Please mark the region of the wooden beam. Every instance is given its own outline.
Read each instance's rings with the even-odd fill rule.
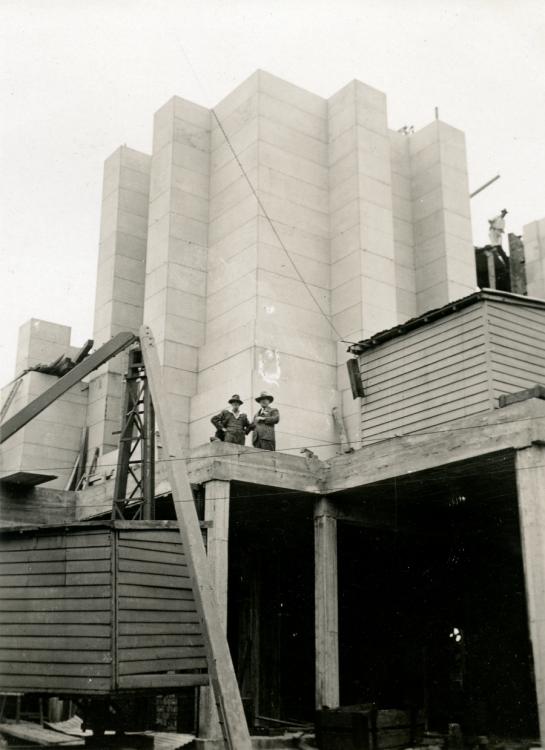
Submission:
[[[337,558],[337,519],[334,505],[324,497],[316,502],[314,516],[315,548],[315,658],[316,680],[316,709],[339,707],[339,660],[338,637],[338,581]]]
[[[140,330],[141,348],[169,475],[175,509],[187,564],[192,581],[197,611],[200,613],[207,656],[208,668],[225,741],[229,750],[251,750],[251,742],[236,678],[212,583],[190,483],[180,442],[172,418],[155,343],[150,328],[144,325]]]
[[[205,522],[209,523],[206,548],[211,580],[216,596],[219,617],[225,634],[227,633],[228,581],[228,547],[230,492],[230,485],[228,481],[215,480],[205,483]],[[211,739],[216,740],[221,737],[221,730],[217,711],[213,698],[210,687],[202,687],[199,693],[199,738],[204,739]]]
[[[0,444],[6,441],[14,434],[66,392],[94,370],[126,348],[137,339],[135,335],[126,331],[118,334],[62,377],[49,388],[3,423],[0,430]]]
[[[532,643],[538,714],[542,747],[545,740],[545,496],[545,446],[533,446],[518,452],[516,458],[516,473],[520,524],[530,633]]]
[[[71,523],[75,521],[76,505],[76,492],[35,486],[17,485],[0,482],[0,526],[12,526],[28,524],[38,525],[43,524]]]

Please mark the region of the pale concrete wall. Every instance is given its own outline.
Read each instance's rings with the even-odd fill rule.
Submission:
[[[150,156],[121,145],[106,161],[104,167],[102,205],[93,336],[96,349],[121,331],[137,332],[143,320],[146,247],[150,182]],[[93,455],[95,448],[99,447],[101,455],[117,446],[118,438],[114,433],[120,429],[122,376],[126,368],[126,354],[120,354],[89,377],[89,407],[87,419],[89,430],[89,454]]]
[[[523,236],[528,295],[536,297],[545,298],[545,218],[530,223],[524,226],[523,231]]]
[[[337,338],[357,341],[398,322],[395,262],[391,150],[387,121],[386,98],[383,93],[358,81],[353,81],[328,100],[329,130],[329,193],[331,240],[331,307]],[[339,344],[337,356],[337,385],[341,395],[343,416],[349,440],[356,445],[360,435],[359,400],[352,398],[346,371],[346,344]]]
[[[326,316],[330,313],[329,287],[330,283],[327,146],[327,105],[323,99],[259,70],[215,108],[232,148],[215,120],[212,125],[211,152],[209,245],[207,273],[206,341],[199,353],[198,393],[192,401],[191,445],[205,442],[212,433],[210,416],[221,409],[232,392],[240,393],[250,416],[257,407],[254,399],[262,389],[273,393],[282,418],[276,431],[278,449],[293,449],[332,443],[333,435],[331,409],[337,400],[335,377],[336,354],[329,323],[316,307],[315,297]],[[323,455],[332,452],[327,444],[319,449]],[[242,172],[233,150],[242,164],[251,185]],[[274,231],[264,213],[270,217]]]
[[[185,446],[189,440],[190,400],[197,387],[197,349],[204,343],[210,158],[210,111],[175,96],[155,114],[154,125],[146,272],[144,319],[154,333],[166,387],[178,431]]]
[[[0,476],[22,471],[58,475],[57,479],[46,486],[63,489],[72,470],[79,451],[87,410],[87,383],[79,383],[66,393],[3,444],[0,449]],[[17,373],[32,365],[51,362],[61,355],[74,356],[78,348],[70,345],[71,328],[41,320],[31,319],[19,329],[17,359]],[[24,377],[3,419],[11,417],[31,401],[58,381],[58,377],[30,371]],[[0,403],[4,403],[13,387],[13,383],[2,389]]]
[[[476,275],[472,237],[465,137],[463,132],[441,121],[434,121],[410,137],[412,210],[415,252],[417,312],[421,313],[471,293],[476,290]]]

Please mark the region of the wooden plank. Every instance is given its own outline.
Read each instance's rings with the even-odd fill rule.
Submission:
[[[144,610],[147,612],[152,612],[156,610],[163,612],[171,611],[175,612],[182,611],[195,611],[195,605],[193,595],[186,600],[153,598],[138,598],[120,597],[118,606],[119,612],[127,610],[132,612]]]
[[[40,586],[49,587],[62,586],[64,585],[78,587],[92,586],[109,584],[111,579],[110,573],[67,573],[66,575],[62,574],[46,574],[12,575],[0,575],[0,587],[9,588],[9,587],[26,588],[30,588]]]
[[[70,662],[54,663],[53,660],[45,666],[42,662],[19,661],[0,662],[0,674],[7,675],[38,675],[92,677],[109,677],[111,673],[111,664],[101,663],[78,663]]]
[[[145,367],[165,456],[169,457],[167,468],[179,530],[194,588],[197,608],[202,618],[204,639],[207,652],[208,667],[227,747],[231,750],[251,750],[252,746],[237,682],[231,659],[226,635],[223,631],[213,588],[210,581],[204,545],[194,502],[187,502],[194,496],[188,476],[184,456],[169,407],[167,393],[162,380],[162,372],[151,330],[143,325],[140,331],[140,340]],[[166,682],[156,684],[167,686],[172,675],[166,675],[162,677]],[[208,684],[208,680],[199,684]],[[178,684],[171,680],[170,684]]]
[[[49,617],[47,613],[52,613],[70,611],[68,612],[76,611],[91,614],[111,610],[111,603],[109,597],[99,598],[76,599],[67,597],[63,599],[6,599],[1,601],[1,607],[4,612],[41,612],[43,618]]]
[[[201,638],[201,645],[197,646],[177,647],[173,648],[167,647],[161,647],[122,649],[119,652],[119,659],[120,663],[136,660],[148,661],[158,659],[175,659],[204,657],[206,654]]]
[[[143,688],[182,687],[208,685],[209,681],[209,676],[202,674],[167,674],[153,675],[146,674],[142,675],[125,675],[119,677],[119,687],[123,689],[136,688]],[[238,746],[232,745],[233,749]]]
[[[0,600],[7,599],[63,599],[80,598],[95,599],[111,596],[111,586],[107,585],[98,585],[81,587],[77,586],[30,586],[0,589]]]
[[[44,392],[3,423],[0,438],[0,444],[5,441],[19,430],[32,419],[43,411],[57,399],[86,376],[131,344],[137,339],[132,333],[122,332],[112,338],[96,351],[58,380]]]
[[[184,579],[179,579],[179,583],[177,588],[166,588],[161,585],[141,585],[136,582],[134,583],[122,581],[118,582],[118,596],[141,598],[150,598],[167,599],[186,600],[193,599],[193,595],[191,582]]]
[[[6,532],[0,536],[0,548],[4,551],[21,551],[25,550],[30,551],[48,549],[83,548],[110,546],[110,533],[102,530],[87,532],[67,532],[63,535],[55,534],[49,535],[42,529],[40,533],[19,531],[18,533]]]
[[[175,635],[171,634],[155,635],[120,635],[118,639],[118,647],[120,650],[127,649],[137,649],[146,647],[162,647],[171,649],[177,647],[203,646],[204,642],[202,634],[181,634],[179,633]]]
[[[16,654],[18,659],[19,658],[32,663],[39,663],[44,662],[48,664],[53,662],[57,663],[64,662],[73,663],[77,658],[73,651],[63,651],[47,649],[37,649],[29,648],[22,650],[13,650],[5,648],[0,648],[0,661],[10,661],[14,659]],[[84,652],[84,661],[88,664],[96,663],[103,664],[109,664],[112,660],[110,651],[92,651],[88,650]],[[1,646],[5,645],[2,642]]]
[[[19,561],[2,563],[2,573],[5,575],[17,575],[21,576],[36,575],[42,575],[54,573],[59,573],[66,574],[88,572],[99,572],[110,571],[111,565],[110,559],[105,559],[97,560],[89,559],[80,561],[51,561],[25,562]]]
[[[44,637],[48,636],[59,637],[81,637],[102,638],[109,638],[111,634],[111,630],[109,626],[103,625],[72,625],[50,624],[41,622],[40,624],[19,624],[11,623],[5,624],[0,624],[0,639],[9,636],[31,636]]]
[[[171,611],[163,612],[159,611],[121,610],[118,616],[119,622],[148,623],[186,623],[199,622],[200,618],[195,610],[191,611]]]
[[[0,690],[4,692],[18,691],[28,692],[66,693],[71,691],[88,693],[109,692],[111,688],[111,679],[102,677],[85,677],[38,675],[0,675]]]
[[[131,572],[121,570],[118,575],[118,584],[128,584],[146,586],[153,588],[189,588],[191,584],[189,574],[185,577],[177,576],[159,575]]]
[[[0,611],[0,624],[16,623],[25,624],[51,624],[55,623],[70,624],[85,624],[89,625],[110,623],[111,619],[111,611],[98,611],[94,612],[84,611],[65,611],[58,612],[28,612]]]
[[[78,651],[92,651],[103,650],[109,653],[109,639],[101,637],[80,637],[26,636],[22,635],[16,636],[3,636],[0,644],[3,649],[15,649],[26,650],[30,649],[43,650]]]
[[[33,563],[42,561],[46,562],[61,561],[94,560],[100,560],[109,559],[111,555],[110,546],[83,548],[70,548],[39,550],[19,550],[3,551],[3,546],[0,540],[0,563],[30,562]]]
[[[183,544],[180,540],[176,530],[167,529],[163,530],[135,531],[129,530],[119,532],[119,538],[121,542],[127,541],[128,542],[132,541],[162,543],[173,544],[183,549]]]
[[[135,573],[146,576],[151,575],[170,577],[176,577],[189,578],[188,566],[184,564],[179,564],[175,565],[159,563],[158,564],[136,560],[130,560],[121,558],[118,562],[118,569],[120,572]]]
[[[159,673],[169,671],[182,671],[198,669],[206,670],[207,666],[206,656],[198,658],[160,659],[156,659],[144,661],[133,661],[123,662],[119,664],[119,675]]]
[[[173,552],[162,552],[155,550],[136,548],[119,544],[118,547],[118,554],[120,559],[131,560],[167,565],[176,565],[185,564],[185,558],[183,552],[179,551]]]
[[[119,545],[128,548],[150,551],[154,550],[160,552],[171,553],[183,555],[183,545],[179,543],[164,543],[140,541],[124,539],[119,541]]]
[[[176,623],[158,623],[136,622],[120,622],[118,628],[119,635],[138,635],[183,634],[198,634],[202,631],[200,624],[192,622]],[[0,626],[0,636],[2,632],[2,626]]]

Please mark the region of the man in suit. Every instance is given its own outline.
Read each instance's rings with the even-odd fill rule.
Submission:
[[[246,436],[250,429],[250,424],[247,415],[239,410],[243,402],[238,394],[234,394],[228,402],[230,407],[221,411],[211,419],[212,424],[216,427],[216,438],[225,442],[244,445]]]
[[[279,421],[279,411],[275,408],[270,407],[275,397],[266,392],[262,392],[255,400],[260,404],[260,409],[255,415],[252,422],[249,427],[249,430],[253,431],[252,440],[254,447],[266,450],[275,451],[275,426]]]

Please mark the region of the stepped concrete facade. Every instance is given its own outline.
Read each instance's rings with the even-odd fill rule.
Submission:
[[[360,438],[359,399],[353,400],[346,371],[347,342],[355,342],[476,290],[464,133],[439,120],[410,135],[388,128],[386,94],[355,80],[327,99],[259,70],[210,110],[175,96],[154,115],[152,154],[144,154],[122,145],[105,162],[93,338],[97,346],[122,329],[136,332],[143,321],[153,329],[174,418],[186,448],[207,442],[212,432],[210,419],[234,392],[240,393],[250,414],[256,407],[254,399],[263,389],[272,393],[282,415],[277,430],[277,449],[297,451],[306,446],[325,459],[339,448],[331,408],[340,406],[349,440],[357,446]],[[89,378],[87,418],[90,454],[98,447],[102,456],[116,448],[124,361],[122,355]]]

